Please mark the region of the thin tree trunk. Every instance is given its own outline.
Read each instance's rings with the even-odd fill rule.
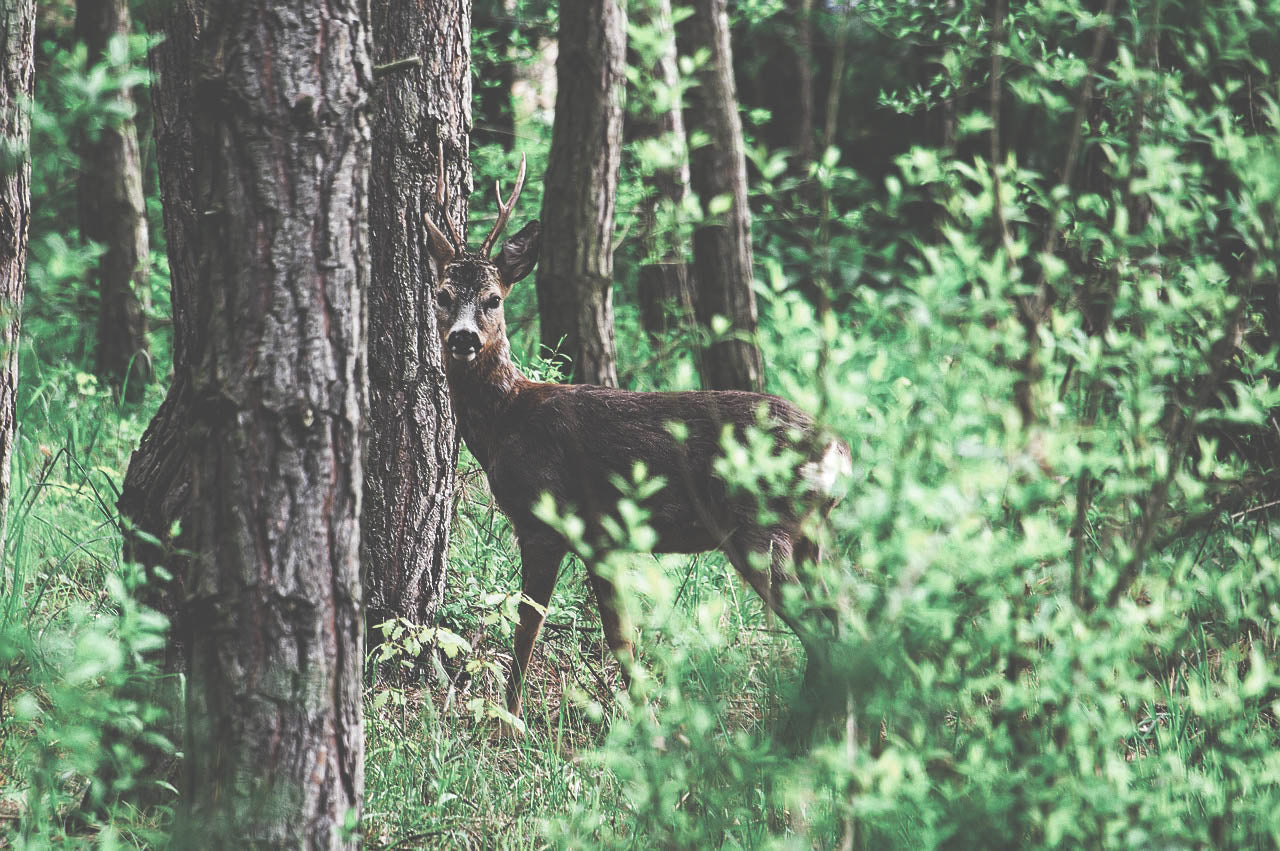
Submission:
[[[569,357],[576,382],[616,386],[617,380],[612,304],[612,238],[621,144],[626,15],[620,0],[561,0],[555,122],[544,185],[542,250],[537,275],[542,344]]]
[[[477,108],[476,125],[473,135],[477,143],[498,143],[507,151],[512,151],[515,144],[515,131],[513,95],[516,63],[510,56],[512,38],[515,30],[512,11],[505,0],[479,0],[473,5],[475,28],[487,31],[486,46],[494,58],[493,64],[477,65],[480,83],[476,98]]]
[[[361,680],[363,626],[358,552],[362,478],[359,430],[364,389],[364,295],[368,285],[367,172],[371,149],[366,97],[373,85],[367,5],[335,1],[280,5],[261,0],[223,0],[200,6],[201,21],[187,57],[197,88],[190,100],[190,189],[172,202],[198,201],[193,228],[168,249],[187,260],[207,311],[189,318],[203,330],[201,349],[188,351],[190,502],[181,541],[201,566],[187,577],[187,616],[190,622],[184,787],[175,832],[177,843],[203,847],[355,847],[359,838],[343,826],[358,821],[363,786]],[[161,160],[175,154],[162,135]]]
[[[670,329],[694,320],[693,292],[684,241],[674,219],[689,197],[689,170],[687,158],[687,142],[682,114],[677,104],[666,103],[662,98],[670,96],[678,97],[679,78],[670,0],[641,0],[636,14],[638,26],[649,26],[662,37],[662,46],[656,56],[637,56],[636,61],[649,67],[656,84],[651,97],[632,110],[629,128],[632,139],[664,139],[677,153],[676,166],[669,168],[659,167],[645,179],[646,196],[639,209],[640,233],[646,256],[638,271],[638,296],[642,326],[656,341]]]
[[[113,127],[102,128],[95,138],[80,139],[79,216],[81,237],[101,244],[104,250],[97,264],[100,301],[97,348],[97,372],[125,391],[127,400],[138,401],[153,373],[147,337],[147,321],[138,292],[147,285],[149,247],[137,133],[132,119]],[[86,45],[89,66],[104,61],[111,38],[130,35],[129,9],[125,0],[76,0],[76,39]],[[132,95],[126,91],[115,94],[119,106],[132,112]]]
[[[793,151],[792,170],[801,178],[807,177],[808,165],[814,158],[815,113],[814,76],[814,31],[813,14],[814,0],[786,0],[787,19],[790,26],[790,43],[786,52],[786,61],[792,63],[795,85],[789,96],[780,100],[773,120],[781,122],[788,139],[787,146]]]
[[[817,108],[813,73],[817,66],[815,38],[821,31],[816,27],[814,0],[782,0],[777,6],[777,12],[761,18],[740,14],[733,22],[729,39],[735,46],[737,95],[741,103],[767,109],[769,118],[755,126],[756,140],[770,149],[785,148],[793,153],[788,168],[798,176],[804,176],[813,154]]]
[[[362,521],[362,560],[365,567],[371,642],[380,637],[372,628],[396,616],[424,625],[432,620],[445,583],[457,446],[454,422],[441,358],[442,350],[430,297],[436,282],[423,223],[424,212],[443,225],[446,218],[465,228],[469,162],[467,154],[471,115],[469,1],[428,0],[425,11],[415,0],[384,0],[373,7],[375,62],[379,65],[418,55],[423,64],[382,78],[373,99],[373,137],[369,208],[373,263],[369,297],[369,399]],[[443,213],[434,207],[438,142],[444,146],[450,208]]]
[[[21,327],[21,310],[26,274],[26,256],[30,211],[30,161],[29,157],[30,119],[28,104],[33,93],[34,73],[35,0],[0,0],[0,74],[4,75],[0,89],[0,547],[3,543],[11,483],[10,468],[16,432],[16,407],[18,380],[18,344]]]
[[[710,51],[707,60],[696,72],[696,86],[689,91],[685,115],[689,133],[703,132],[709,142],[691,151],[691,180],[703,206],[704,222],[694,230],[694,272],[698,287],[696,304],[700,323],[713,329],[713,317],[720,316],[729,322],[727,334],[718,335],[703,355],[703,385],[711,389],[760,390],[763,382],[761,354],[756,344],[757,312],[752,282],[751,213],[748,205],[744,145],[734,86],[728,24],[725,0],[694,0],[691,15],[676,26],[679,54],[692,59],[700,48]],[[713,216],[709,205],[717,198],[728,199],[728,209]]]

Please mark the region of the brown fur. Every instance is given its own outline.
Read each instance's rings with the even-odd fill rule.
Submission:
[[[693,553],[721,548],[741,575],[802,639],[809,657],[809,676],[823,648],[783,599],[780,587],[797,581],[796,563],[820,558],[819,545],[805,532],[812,515],[828,513],[835,500],[811,489],[793,503],[769,503],[775,522],[759,524],[760,508],[752,499],[731,494],[713,469],[726,424],[740,436],[761,417],[779,450],[790,447],[816,463],[834,443],[817,435],[808,416],[785,400],[764,394],[732,391],[642,393],[595,386],[536,383],[525,378],[512,361],[499,299],[531,269],[537,253],[536,224],[509,240],[492,260],[467,252],[438,252],[442,290],[448,295],[437,307],[447,375],[460,434],[485,471],[496,500],[515,526],[522,553],[523,594],[538,605],[521,604],[507,698],[509,711],[518,716],[522,707],[522,682],[558,572],[569,545],[560,534],[535,517],[532,508],[544,492],[550,493],[562,513],[574,513],[586,523],[586,541],[594,547],[608,546],[601,521],[615,510],[620,494],[612,482],[615,475],[629,481],[636,460],[666,483],[646,504],[658,539],[655,552]],[[606,639],[628,678],[633,652],[630,634],[611,582],[587,559],[587,568],[596,595]],[[682,423],[688,439],[677,442],[668,424]],[[848,461],[848,447],[837,441],[835,445]],[[756,566],[761,555],[768,567]]]

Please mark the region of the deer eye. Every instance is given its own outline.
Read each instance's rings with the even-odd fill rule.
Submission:
[[[501,305],[501,297],[495,294],[489,297],[484,304],[485,308],[489,310],[495,310]]]
[[[436,295],[436,304],[443,309],[448,309],[452,303],[452,298],[449,292],[445,290],[439,290]]]

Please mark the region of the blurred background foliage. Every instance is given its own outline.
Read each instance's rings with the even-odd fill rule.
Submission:
[[[747,136],[760,332],[768,390],[798,401],[854,447],[855,473],[829,524],[826,562],[806,579],[839,614],[829,637],[838,662],[825,694],[831,721],[805,737],[788,729],[802,652],[716,555],[657,559],[633,551],[643,534],[624,535],[615,553],[641,625],[642,707],[620,694],[577,563],[553,600],[526,702],[528,737],[515,745],[492,737],[516,596],[519,554],[475,464],[464,450],[443,626],[466,646],[416,685],[368,683],[366,844],[378,846],[877,847],[1273,847],[1280,843],[1279,619],[1280,399],[1276,202],[1280,196],[1280,2],[944,0],[926,3],[745,0],[730,5],[738,93]],[[133,405],[93,374],[95,248],[78,238],[74,200],[76,135],[125,119],[111,91],[146,89],[145,34],[113,44],[108,61],[88,68],[72,34],[73,3],[41,3],[32,157],[33,216],[14,493],[0,579],[0,822],[10,844],[163,844],[173,787],[121,741],[163,735],[164,721],[142,695],[152,673],[143,659],[163,626],[131,601],[114,502],[123,471],[170,374],[167,271],[146,96],[137,99],[153,260],[147,306],[158,381]],[[538,0],[475,0],[472,229],[486,233],[496,212],[488,188],[527,155],[531,175],[517,219],[536,216],[553,120],[555,4]],[[614,296],[621,385],[639,390],[697,387],[690,329],[655,337],[641,327],[636,271],[648,254],[635,222],[653,171],[685,155],[678,144],[629,138],[618,193]],[[648,73],[656,36],[632,0],[628,121],[671,107],[679,96]],[[537,375],[556,370],[539,348],[534,287],[518,285],[506,306],[514,354]],[[696,208],[663,210],[662,227],[684,235],[698,217]],[[153,789],[151,806],[113,804],[113,787]],[[412,633],[390,643],[416,658]],[[806,72],[810,103],[795,103]]]

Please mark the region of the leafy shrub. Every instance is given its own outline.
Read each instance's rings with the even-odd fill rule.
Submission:
[[[574,844],[899,847],[1148,846],[1269,846],[1280,840],[1273,621],[1280,603],[1271,515],[1278,480],[1274,456],[1259,451],[1278,405],[1273,295],[1276,277],[1278,116],[1272,93],[1253,92],[1241,119],[1244,75],[1274,73],[1249,47],[1275,41],[1273,32],[1234,17],[1219,30],[1190,29],[1182,7],[1137,6],[1109,19],[1070,3],[1019,5],[999,41],[981,7],[872,4],[865,14],[904,38],[936,38],[943,18],[943,47],[964,52],[966,82],[944,79],[893,104],[906,111],[969,101],[961,131],[980,143],[1012,115],[1062,132],[1006,149],[996,163],[958,148],[914,147],[899,157],[880,194],[851,208],[859,189],[831,151],[811,173],[833,204],[814,236],[828,235],[803,272],[827,298],[814,301],[796,286],[787,259],[765,260],[764,327],[775,389],[804,402],[855,449],[851,493],[831,517],[833,545],[813,582],[839,610],[835,671],[820,695],[788,694],[782,704],[811,699],[842,708],[804,747],[784,747],[781,719],[725,722],[736,666],[710,603],[669,639],[678,649],[646,657],[658,684],[650,708],[616,721],[597,759],[624,783],[626,820],[583,807],[557,823],[555,837]],[[999,50],[1012,104],[990,114],[971,70]],[[648,595],[644,635],[670,630],[672,589],[647,579],[631,589]],[[1089,59],[1095,37],[1107,41],[1105,53]],[[1078,103],[1104,116],[1085,123]],[[1109,98],[1094,106],[1085,83]],[[743,474],[768,460],[748,457]]]

